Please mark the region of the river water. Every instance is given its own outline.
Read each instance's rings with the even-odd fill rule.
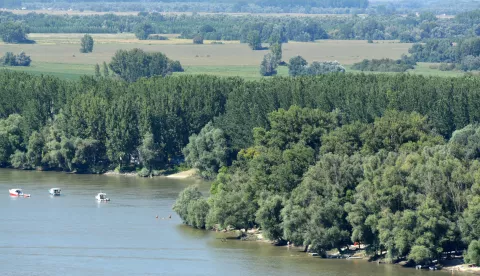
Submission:
[[[233,275],[313,275],[336,276],[366,276],[433,275],[447,275],[446,272],[423,272],[390,265],[378,265],[359,260],[324,260],[307,256],[303,253],[283,247],[276,247],[265,243],[234,241],[222,242],[218,233],[192,229],[183,225],[171,208],[178,193],[187,186],[194,184],[197,180],[143,179],[123,176],[77,175],[53,172],[38,172],[0,169],[0,275]],[[22,188],[32,198],[11,198],[8,193],[8,188]],[[105,192],[112,200],[107,203],[98,203],[94,197],[100,191]],[[59,197],[51,197],[48,193],[48,188],[60,187],[63,194]],[[201,189],[208,192],[208,184],[199,182]],[[167,219],[171,213],[173,219]]]

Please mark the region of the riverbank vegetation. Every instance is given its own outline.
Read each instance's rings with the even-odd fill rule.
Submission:
[[[199,199],[195,192],[177,205],[183,219],[196,227],[223,227],[248,228],[259,224],[267,237],[274,240],[288,240],[321,253],[354,241],[369,245],[374,254],[387,250],[391,261],[407,258],[422,264],[441,257],[442,252],[463,249],[480,238],[477,229],[479,185],[476,176],[478,165],[479,79],[475,77],[450,78],[417,76],[408,74],[378,75],[335,73],[309,77],[280,77],[249,82],[238,78],[224,78],[205,76],[176,76],[141,78],[134,82],[127,82],[107,77],[83,77],[77,81],[65,81],[49,76],[36,76],[8,71],[0,71],[0,164],[5,167],[72,171],[79,173],[100,173],[110,169],[129,170],[143,170],[142,175],[180,163],[184,154],[188,164],[198,169],[203,177],[216,179],[212,185],[210,199]],[[470,259],[476,255],[469,252]]]
[[[441,136],[427,117],[415,112],[388,110],[370,123],[350,122],[340,110],[329,112],[316,109],[293,106],[287,110],[281,109],[269,114],[266,127],[253,128],[254,144],[241,150],[231,166],[223,168],[212,185],[208,199],[202,196],[195,187],[188,187],[179,198],[174,208],[186,223],[199,228],[251,228],[259,224],[265,237],[277,242],[288,241],[322,255],[332,249],[341,249],[354,242],[367,245],[371,256],[383,256],[388,263],[407,259],[417,264],[429,264],[435,260],[444,260],[444,253],[468,248],[466,260],[478,264],[478,240],[480,236],[477,230],[480,187],[476,177],[479,167],[477,138],[480,128],[476,123],[453,132],[449,140]]]

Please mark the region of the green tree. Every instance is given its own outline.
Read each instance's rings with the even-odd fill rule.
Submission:
[[[0,119],[0,165],[5,166],[9,164],[11,155],[14,154],[18,150],[22,150],[26,147],[25,135],[25,121],[23,117],[17,114],[11,114],[8,118],[4,119]]]
[[[148,174],[150,174],[153,168],[155,161],[158,157],[159,153],[158,147],[156,144],[152,133],[146,133],[143,138],[142,142],[138,149],[139,157],[140,161],[142,164],[142,166],[148,170]]]
[[[105,145],[99,141],[94,139],[82,139],[78,138],[74,140],[75,154],[72,160],[72,166],[74,171],[78,173],[103,173],[106,169],[107,159],[105,155]]]
[[[480,265],[480,242],[476,240],[474,240],[469,244],[467,252],[465,255],[465,262],[471,264]]]
[[[463,213],[463,217],[460,224],[460,229],[464,240],[466,244],[468,244],[475,240],[480,240],[480,196],[476,195],[471,198],[468,202],[468,207]]]
[[[27,148],[26,158],[27,164],[23,166],[30,168],[34,168],[38,166],[42,166],[42,162],[41,164],[42,159],[44,144],[44,140],[41,134],[35,131],[32,134],[29,138],[29,140]]]
[[[280,43],[275,43],[270,46],[271,53],[274,59],[276,60],[277,64],[281,64],[280,63],[282,60],[282,44]]]
[[[271,54],[270,53],[266,55],[265,55],[261,64],[260,69],[260,74],[263,76],[269,76],[276,75],[277,73],[276,69],[278,65],[277,59]]]
[[[278,240],[282,238],[283,234],[282,219],[281,212],[283,208],[283,200],[281,196],[277,195],[273,195],[268,197],[264,202],[260,203],[260,207],[256,213],[256,220],[264,231],[264,235],[267,239],[274,240]]]
[[[464,158],[471,160],[480,158],[480,126],[476,124],[471,124],[461,129],[454,131],[450,140],[450,144],[459,151],[458,153]]]
[[[102,67],[103,71],[103,76],[105,77],[109,77],[110,73],[109,72],[108,66],[104,60]]]
[[[203,44],[204,39],[202,35],[199,34],[197,35],[193,38],[193,43],[196,44]]]
[[[345,69],[340,63],[335,61],[336,62],[312,62],[304,72],[308,75],[316,75],[332,73],[345,73]]]
[[[100,65],[99,67],[98,63],[94,66],[95,70],[95,76],[96,78],[100,78],[101,76],[100,69]]]
[[[188,187],[181,192],[173,207],[173,209],[180,217],[185,224],[198,228],[205,228],[206,218],[208,214],[209,210],[209,206],[207,201],[202,195],[197,186],[193,185]]]
[[[94,41],[92,37],[90,35],[86,34],[82,37],[81,41],[81,45],[80,52],[83,53],[90,53],[93,51]]]
[[[434,257],[429,249],[424,246],[418,245],[414,246],[413,246],[411,251],[409,255],[408,254],[408,259],[412,260],[417,264],[427,264],[431,262]]]
[[[134,30],[135,36],[140,40],[147,40],[150,35],[154,33],[154,30],[151,24],[147,23],[143,23],[136,26]]]
[[[120,169],[124,166],[130,164],[132,155],[137,148],[139,143],[139,136],[136,111],[135,105],[132,105],[132,97],[127,95],[117,98],[108,110],[106,116],[106,129],[107,139],[106,141],[107,155],[113,164],[119,165]]]
[[[252,50],[261,50],[262,48],[260,33],[258,31],[254,30],[255,31],[250,31],[247,36],[247,38],[246,40],[249,46]]]
[[[184,153],[186,163],[190,166],[199,170],[201,176],[206,179],[213,179],[220,168],[226,164],[228,153],[227,142],[224,134],[222,130],[214,127],[212,123],[208,123],[200,132],[198,135],[193,135],[189,138],[189,142],[183,150],[183,155]]]
[[[27,34],[29,33],[29,29],[21,23],[19,22],[15,22],[11,21],[13,22],[5,22],[1,24],[0,25],[0,36],[3,41],[7,43],[25,43],[30,42],[27,38]]]
[[[163,53],[147,53],[140,49],[136,48],[129,51],[123,50],[118,50],[112,59],[109,65],[110,69],[121,78],[128,82],[133,82],[142,77],[163,76],[171,74],[176,67],[172,65],[172,61],[167,58]]]
[[[435,144],[442,143],[443,139],[440,137],[432,133],[430,125],[426,117],[415,112],[409,113],[392,110],[385,113],[383,117],[380,117],[375,120],[373,128],[369,128],[362,134],[362,138],[364,146],[363,150],[367,152],[376,152],[381,149],[385,149],[388,151],[393,151],[397,152],[403,145],[410,146],[409,142],[422,142],[426,144]]]
[[[290,199],[287,202],[283,211],[284,230],[285,238],[293,242],[298,245],[311,246],[312,250],[319,253],[323,253],[327,250],[334,248],[340,248],[349,242],[349,226],[346,220],[346,214],[344,210],[342,201],[348,192],[354,189],[362,175],[362,165],[360,156],[354,156],[350,157],[328,154],[321,157],[319,161],[312,167],[308,171],[304,176],[302,183],[292,191]]]
[[[295,56],[297,57],[292,57],[289,62],[288,69],[289,67],[289,75],[292,76],[298,76],[304,74],[305,69],[306,71],[307,64],[308,64],[306,60],[300,56]]]
[[[0,64],[1,64],[5,66],[29,66],[31,62],[31,58],[25,54],[26,53],[22,51],[17,55],[15,55],[11,52],[6,52],[4,56],[0,59]]]
[[[25,52],[23,51],[22,51],[17,55],[15,57],[15,62],[16,66],[30,66],[31,60],[30,56],[27,56]]]

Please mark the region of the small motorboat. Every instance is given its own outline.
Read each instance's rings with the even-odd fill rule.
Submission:
[[[59,188],[51,188],[49,191],[50,194],[54,196],[60,196],[61,192],[61,189]]]
[[[99,192],[95,198],[98,200],[96,201],[103,202],[109,201],[111,200],[107,197],[106,193],[104,193],[100,192],[100,194]]]
[[[17,188],[15,189],[9,189],[9,192],[10,196],[17,197],[30,197],[30,194],[24,194],[22,190],[22,189]]]

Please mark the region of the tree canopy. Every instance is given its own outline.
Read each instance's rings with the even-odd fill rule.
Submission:
[[[109,64],[109,68],[122,79],[128,82],[133,82],[142,77],[163,76],[167,76],[174,72],[183,70],[178,61],[173,61],[169,59],[162,53],[147,53],[140,49],[136,48],[131,50],[118,50],[112,58],[111,62]]]
[[[0,25],[0,36],[3,41],[7,43],[30,43],[31,41],[27,39],[27,34],[29,33],[29,29],[23,24],[19,22],[5,22],[1,24]]]
[[[82,37],[81,41],[81,45],[80,52],[83,53],[91,53],[93,50],[94,41],[92,37],[90,35],[86,34]]]

